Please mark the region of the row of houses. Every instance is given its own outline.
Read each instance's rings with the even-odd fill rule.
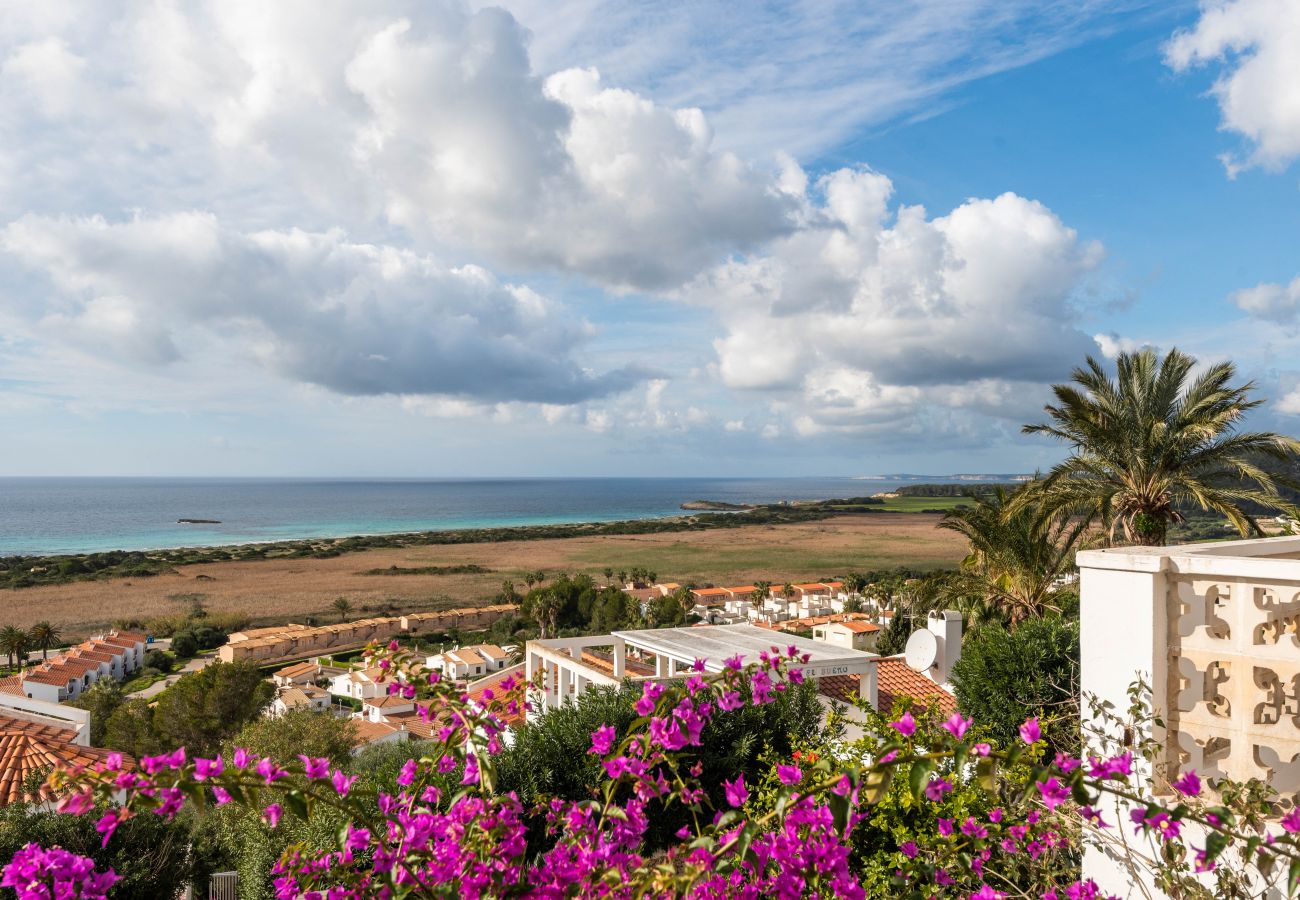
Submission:
[[[74,700],[100,679],[122,680],[143,666],[148,637],[136,632],[114,630],[88,640],[18,674],[0,680],[0,692],[53,703]]]
[[[298,624],[248,630],[231,634],[227,643],[218,649],[218,658],[225,662],[248,661],[260,664],[281,662],[361,648],[372,642],[383,642],[399,636],[448,631],[453,629],[467,631],[483,630],[502,617],[518,610],[512,603],[387,617],[370,618],[322,626],[309,626]]]

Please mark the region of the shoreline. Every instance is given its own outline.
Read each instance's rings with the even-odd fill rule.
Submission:
[[[547,580],[561,573],[587,573],[600,580],[604,569],[646,568],[660,579],[701,584],[751,583],[755,579],[806,581],[825,580],[849,572],[905,567],[919,571],[955,567],[965,552],[956,533],[935,528],[940,516],[891,512],[855,515],[836,510],[817,516],[720,514],[727,522],[711,527],[688,523],[672,529],[658,520],[615,526],[485,532],[440,536],[439,543],[404,543],[380,537],[372,547],[359,540],[345,546],[348,552],[311,553],[269,552],[263,547],[245,557],[233,552],[158,554],[166,558],[147,572],[121,571],[51,581],[0,593],[9,602],[0,623],[26,627],[46,619],[68,634],[83,635],[117,621],[141,621],[183,615],[194,601],[210,612],[246,617],[257,626],[314,618],[326,623],[338,620],[332,604],[340,595],[350,600],[354,617],[491,602],[509,579],[522,591],[526,577],[542,572]]]

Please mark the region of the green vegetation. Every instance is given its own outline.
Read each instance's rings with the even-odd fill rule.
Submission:
[[[1080,746],[1078,699],[1079,655],[1079,621],[1057,617],[1031,618],[1011,632],[996,624],[979,627],[963,641],[962,655],[953,669],[953,683],[960,708],[984,727],[991,736],[1007,747],[1016,740],[1018,727],[1028,715],[1038,715],[1046,738],[1053,750],[1077,754]]]
[[[258,717],[274,696],[274,687],[263,679],[258,667],[250,663],[214,663],[199,671],[184,676],[158,697],[152,706],[144,700],[126,700],[109,713],[104,728],[103,745],[140,757],[186,746],[192,754],[210,755],[246,724]],[[132,687],[129,683],[122,690],[123,695]]]
[[[408,567],[393,565],[382,568],[374,568],[358,573],[367,576],[437,575],[474,574],[485,574],[492,573],[491,569],[475,564],[464,564],[462,565]]]
[[[1051,424],[1026,425],[1025,433],[1050,435],[1075,449],[1042,479],[1029,483],[1016,502],[1045,516],[1076,515],[1100,524],[1113,536],[1117,528],[1128,542],[1143,545],[1164,545],[1171,525],[1183,520],[1185,508],[1194,507],[1224,516],[1242,536],[1261,533],[1252,510],[1261,507],[1300,517],[1300,509],[1278,491],[1286,483],[1260,464],[1265,461],[1287,462],[1300,452],[1300,440],[1270,432],[1243,432],[1236,429],[1244,416],[1263,402],[1251,398],[1255,382],[1232,386],[1237,371],[1231,362],[1216,363],[1194,377],[1195,359],[1174,348],[1162,358],[1150,349],[1119,355],[1114,381],[1094,358],[1073,372],[1074,385],[1054,385],[1058,405],[1045,406]]]
[[[188,882],[196,873],[196,857],[191,853],[189,829],[182,820],[170,821],[155,815],[135,816],[122,823],[104,847],[103,837],[94,827],[104,810],[96,810],[86,815],[66,815],[36,806],[14,803],[0,810],[0,856],[7,860],[29,842],[60,847],[95,860],[99,869],[111,868],[123,879],[112,888],[112,896],[137,900],[175,900],[178,885]]]
[[[515,791],[525,806],[553,797],[572,800],[587,798],[600,782],[600,759],[589,753],[592,732],[603,725],[614,726],[621,741],[638,718],[634,705],[641,695],[640,685],[626,684],[619,689],[601,688],[584,693],[575,703],[559,706],[517,733],[515,741],[496,758],[499,792]],[[709,752],[701,756],[703,786],[719,809],[723,802],[722,780],[743,773],[752,784],[765,768],[760,759],[770,753],[787,760],[795,747],[819,733],[822,714],[813,685],[807,684],[797,689],[781,693],[771,705],[755,706],[747,703],[740,709],[721,714],[704,728],[702,738]],[[657,800],[646,811],[651,824],[646,841],[651,848],[667,846],[676,830],[687,823],[690,813],[678,803],[666,811]],[[544,843],[540,820],[529,833],[530,844],[538,848]]]

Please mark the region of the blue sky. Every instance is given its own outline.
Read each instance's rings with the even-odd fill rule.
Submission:
[[[7,425],[0,474],[440,475],[793,475],[1026,470],[1050,464],[1061,450],[1017,433],[1082,358],[1146,344],[1234,360],[1272,401],[1256,424],[1294,432],[1300,412],[1296,327],[1300,311],[1300,53],[1300,8],[1287,0],[1191,3],[914,0],[905,4],[818,0],[757,6],[558,0],[479,4],[393,0],[360,7],[339,3],[113,5],[40,4],[0,25],[0,415]]]

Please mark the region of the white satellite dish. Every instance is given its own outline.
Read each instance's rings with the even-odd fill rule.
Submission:
[[[933,666],[937,658],[938,648],[936,637],[931,631],[924,629],[916,630],[909,638],[905,650],[905,661],[910,668],[918,672],[926,672]]]

